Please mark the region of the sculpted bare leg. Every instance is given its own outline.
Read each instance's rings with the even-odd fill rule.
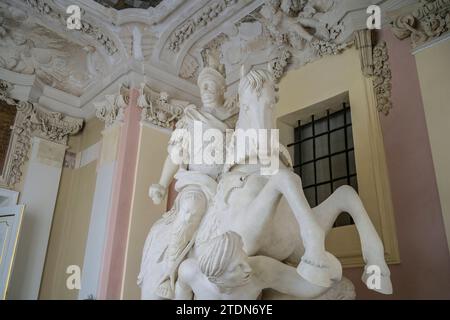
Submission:
[[[392,285],[390,279],[390,272],[384,258],[384,249],[383,244],[370,219],[359,196],[353,188],[349,186],[342,186],[335,191],[330,197],[318,206],[312,209],[322,229],[327,233],[331,230],[333,224],[341,212],[346,212],[350,214],[354,221],[360,237],[363,256],[366,266],[363,275],[363,280],[366,284],[367,276],[366,269],[370,266],[378,266],[381,271],[381,288],[374,291],[386,294],[392,294]]]

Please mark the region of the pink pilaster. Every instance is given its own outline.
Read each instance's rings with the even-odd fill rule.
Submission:
[[[415,60],[411,52],[410,40],[399,41],[390,30],[383,30],[380,34],[382,40],[386,41],[388,46],[392,76],[392,98],[393,108],[388,116],[380,114],[380,120],[382,129],[396,222],[401,264],[390,266],[394,292],[393,296],[384,296],[368,290],[360,280],[363,268],[347,269],[343,272],[355,283],[358,298],[363,299],[450,299],[450,261],[436,181],[421,92]]]
[[[98,299],[120,299],[124,269],[129,224],[137,159],[140,124],[140,110],[137,104],[137,99],[140,92],[136,89],[130,89],[130,100],[128,105],[124,112],[124,122],[121,129],[117,158],[117,164],[116,175],[113,181],[112,198],[111,205],[108,216],[107,235],[103,258],[99,292]]]

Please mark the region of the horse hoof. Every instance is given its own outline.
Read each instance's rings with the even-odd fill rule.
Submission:
[[[343,272],[342,270],[342,266],[340,262],[335,256],[328,252],[326,252],[329,262],[329,267],[331,276],[331,280],[336,281],[341,281]]]
[[[341,279],[342,275],[342,269],[340,264],[338,260],[333,256],[330,253],[326,252],[327,261],[323,264],[317,264],[307,259],[303,259],[297,268],[298,274],[306,280],[311,283],[323,287],[331,287],[333,283],[332,279]]]
[[[380,274],[378,275],[375,273],[368,273],[365,268],[361,279],[367,287],[369,289],[379,293],[387,295],[391,295],[393,292],[393,288],[391,280],[389,275]]]

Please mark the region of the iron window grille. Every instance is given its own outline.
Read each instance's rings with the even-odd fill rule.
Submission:
[[[327,110],[325,116],[312,115],[310,119],[298,121],[298,127],[294,130],[295,142],[288,144],[288,148],[294,148],[294,171],[302,178],[303,188],[306,197],[311,207],[315,207],[326,199],[339,187],[343,185],[349,185],[358,190],[353,141],[351,115],[350,106],[344,102],[343,107],[336,111]],[[344,213],[339,216],[333,227],[339,227],[354,224],[354,221],[348,213]]]

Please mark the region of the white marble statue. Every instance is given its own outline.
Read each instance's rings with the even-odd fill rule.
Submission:
[[[244,250],[241,236],[233,231],[229,231],[214,238],[205,244],[198,259],[190,258],[181,263],[178,274],[178,280],[176,286],[176,299],[189,300],[194,298],[202,300],[255,300],[261,297],[264,289],[272,289],[299,299],[311,299],[319,297],[326,292],[328,288],[312,284],[300,277],[295,268],[272,258],[264,256],[249,257]],[[342,275],[342,270],[338,264],[335,269],[336,273],[333,277],[334,282],[340,282]]]
[[[185,108],[183,117],[177,122],[176,129],[169,142],[169,155],[166,159],[159,183],[151,185],[149,195],[155,203],[161,203],[174,176],[177,181],[175,188],[178,193],[174,207],[169,213],[171,221],[169,230],[170,236],[161,258],[165,271],[154,294],[162,298],[170,299],[174,297],[174,291],[177,269],[179,264],[185,256],[188,245],[192,239],[209,204],[216,192],[217,179],[223,168],[223,164],[214,164],[210,165],[194,163],[193,158],[202,151],[191,147],[189,137],[180,133],[184,129],[193,134],[195,122],[200,122],[205,130],[212,128],[225,132],[228,127],[222,120],[229,116],[223,106],[224,102],[225,82],[224,76],[219,72],[218,63],[214,56],[208,55],[205,62],[207,66],[201,72],[198,79],[203,105],[201,110],[192,105]],[[180,165],[174,162],[170,154],[177,154],[182,153],[185,161]],[[146,270],[140,275],[142,279]],[[157,245],[152,241],[152,245]]]
[[[349,186],[340,187],[325,201],[315,208],[310,208],[303,192],[301,178],[293,172],[288,154],[280,145],[279,168],[268,175],[260,174],[267,163],[256,149],[244,149],[249,152],[239,156],[224,166],[222,174],[216,171],[214,176],[207,170],[208,166],[192,168],[192,172],[183,169],[177,174],[182,180],[185,174],[196,177],[181,184],[174,208],[153,226],[146,241],[139,279],[144,299],[161,297],[172,298],[220,299],[225,298],[256,299],[262,291],[267,289],[296,298],[316,298],[321,295],[330,298],[333,294],[327,294],[327,290],[334,291],[349,287],[345,281],[339,286],[342,270],[339,261],[325,249],[325,237],[341,212],[348,212],[355,222],[361,241],[363,256],[367,266],[376,265],[381,272],[380,287],[368,287],[386,295],[392,292],[389,270],[385,261],[383,245],[356,192]],[[245,130],[254,129],[275,130],[274,109],[277,98],[277,91],[270,72],[265,70],[255,70],[241,74],[239,89],[240,111],[234,137],[227,143],[234,143]],[[165,178],[160,181],[161,187],[152,187],[151,195],[154,200],[161,200],[169,180]],[[233,145],[227,145],[227,153],[237,152]],[[289,206],[280,206],[280,200],[286,201]],[[256,163],[248,164],[247,159],[256,159]],[[363,279],[368,276],[364,272]]]

